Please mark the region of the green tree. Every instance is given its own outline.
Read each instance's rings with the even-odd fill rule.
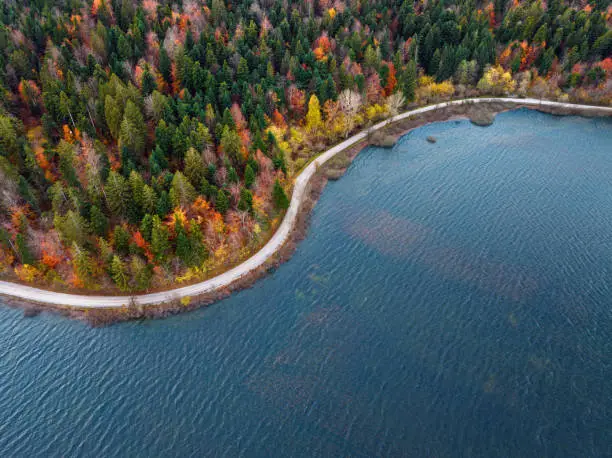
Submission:
[[[229,207],[229,200],[227,196],[223,190],[219,189],[217,193],[215,202],[215,206],[218,212],[222,214],[225,214]]]
[[[204,177],[206,173],[206,167],[202,158],[202,155],[196,151],[192,146],[188,150],[185,156],[185,165],[184,170],[186,175],[190,182],[194,187],[199,185]]]
[[[169,242],[169,234],[168,230],[157,215],[152,216],[151,239],[151,250],[157,262],[161,263],[165,262],[170,245]]]
[[[9,156],[17,151],[17,134],[13,125],[10,119],[6,116],[0,115],[0,156]]]
[[[202,264],[205,260],[207,256],[207,253],[200,227],[193,219],[190,223],[189,238],[189,242],[191,250],[191,259],[190,261],[192,266],[198,266]]]
[[[171,75],[171,67],[172,63],[165,48],[161,45],[159,55],[159,66],[160,72],[166,82],[170,83],[172,82]]]
[[[253,204],[253,196],[251,192],[246,188],[242,188],[240,192],[240,198],[238,204],[238,209],[242,211],[247,211],[251,212]]]
[[[195,199],[197,193],[194,187],[185,176],[179,171],[174,174],[169,195],[172,203],[173,207],[188,207]]]
[[[140,225],[140,230],[141,234],[146,241],[150,243],[151,242],[152,226],[153,222],[151,214],[146,213],[143,218]]]
[[[245,168],[244,178],[245,186],[249,189],[253,184],[255,180],[255,173],[249,163]]]
[[[128,181],[131,191],[133,202],[135,204],[140,208],[142,208],[144,200],[144,190],[145,184],[144,180],[138,171],[132,170],[129,176]]]
[[[121,291],[127,291],[129,287],[128,282],[128,278],[126,269],[124,264],[122,260],[116,255],[114,255],[111,264],[110,269],[111,277],[117,286]]]
[[[417,71],[416,64],[414,60],[410,60],[407,65],[403,81],[403,93],[406,100],[410,102],[414,101],[415,97],[415,93],[417,81]]]
[[[104,188],[106,197],[107,204],[112,214],[118,217],[126,217],[127,211],[131,197],[130,189],[129,185],[123,176],[114,171],[111,171],[108,177]]]
[[[178,258],[182,261],[184,265],[189,266],[191,265],[191,248],[188,237],[184,229],[181,225],[177,230],[176,243],[176,254]]]
[[[79,213],[72,210],[69,210],[64,216],[56,215],[54,218],[54,225],[61,237],[69,246],[75,241],[80,246],[85,246],[88,240],[89,230],[88,226],[84,218]]]
[[[22,264],[27,264],[32,265],[35,261],[34,257],[27,242],[26,236],[22,233],[18,233],[15,239],[15,243],[16,247],[18,253]]]
[[[109,130],[113,138],[117,139],[119,137],[122,115],[121,109],[113,97],[107,94],[104,104],[104,108],[105,120]]]
[[[100,210],[98,206],[93,205],[90,211],[90,226],[94,233],[99,236],[103,236],[107,233],[109,221],[105,214]]]
[[[239,182],[239,178],[235,168],[233,167],[229,167],[227,177],[227,181],[230,183],[237,183]]]
[[[114,229],[113,236],[113,241],[115,249],[120,253],[124,255],[128,253],[129,249],[130,238],[130,234],[126,228],[121,225],[117,225]]]
[[[289,206],[289,200],[283,188],[278,179],[276,179],[274,185],[272,194],[273,200],[275,205],[278,210],[286,210]]]
[[[142,78],[142,85],[141,90],[144,96],[147,96],[153,93],[157,88],[157,84],[154,76],[150,71],[148,66],[143,73]]]
[[[128,100],[120,127],[119,141],[121,145],[127,146],[129,148],[134,152],[138,154],[144,153],[145,143],[146,126],[140,109],[130,100]]]
[[[140,257],[136,255],[132,255],[130,259],[130,268],[129,266],[130,274],[132,279],[136,290],[141,291],[149,289],[151,282],[153,274],[152,266],[148,264]]]
[[[95,286],[96,274],[95,262],[87,251],[79,246],[76,242],[73,242],[72,249],[74,269],[78,277],[82,282],[85,288],[92,288]]]
[[[158,197],[154,189],[150,185],[144,184],[142,192],[142,213],[150,213],[150,214],[154,213],[157,205]]]
[[[164,217],[169,213],[172,208],[172,204],[168,192],[164,190],[160,194],[157,204],[156,211],[159,216]]]
[[[226,125],[223,128],[220,144],[224,152],[234,163],[238,163],[241,158],[241,149],[242,145],[241,140],[237,132]]]

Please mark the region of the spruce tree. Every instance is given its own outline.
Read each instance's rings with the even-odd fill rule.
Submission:
[[[222,214],[225,214],[229,207],[229,200],[227,196],[223,190],[219,189],[217,193],[215,202],[215,206],[218,212]]]
[[[172,83],[171,74],[171,67],[172,63],[164,46],[161,46],[159,53],[159,66],[160,72],[167,83]]]
[[[169,234],[168,230],[157,215],[152,216],[151,241],[151,249],[157,262],[164,263],[170,246],[169,241]]]
[[[408,62],[405,74],[403,84],[403,93],[406,100],[410,102],[414,101],[417,81],[417,70],[415,61],[412,59]]]
[[[127,272],[124,264],[122,260],[116,255],[114,255],[111,264],[110,269],[111,277],[117,286],[121,291],[128,291],[128,281]]]
[[[143,116],[139,108],[130,100],[128,100],[125,109],[123,120],[121,121],[119,137],[120,144],[125,146],[135,153],[140,154],[144,151],[145,145],[146,124],[145,124]]]
[[[93,205],[90,211],[90,222],[91,228],[96,235],[100,236],[104,236],[108,229],[108,219],[100,209],[95,205]]]
[[[278,210],[286,210],[289,206],[289,200],[283,188],[278,179],[275,182],[272,195],[273,199],[275,205]]]
[[[206,258],[207,253],[200,227],[193,219],[190,223],[189,238],[189,242],[191,250],[191,261],[193,266],[197,266],[202,264]]]
[[[238,209],[242,211],[247,211],[251,212],[253,203],[253,196],[251,192],[246,188],[242,188],[240,192],[240,198],[238,204]]]
[[[161,193],[158,199],[156,209],[157,213],[160,217],[164,217],[170,212],[172,208],[172,204],[168,192],[164,190]]]
[[[151,214],[146,213],[141,222],[139,227],[141,234],[143,237],[147,242],[151,242],[151,237],[153,220]]]
[[[144,261],[140,257],[136,255],[132,255],[130,260],[130,264],[129,268],[131,276],[134,282],[135,289],[139,291],[147,290],[150,286],[153,273],[152,266]]]
[[[112,136],[116,139],[118,138],[119,134],[122,116],[122,111],[115,99],[108,94],[105,99],[104,106],[105,121]]]
[[[255,180],[255,173],[253,169],[249,163],[245,168],[244,179],[245,187],[250,188],[253,184]]]
[[[197,194],[194,187],[185,176],[179,171],[174,174],[169,195],[173,207],[181,207],[186,208],[194,201]]]
[[[193,186],[196,187],[200,184],[206,173],[206,168],[201,154],[196,151],[192,146],[188,150],[185,156],[185,163],[184,170],[185,174]]]
[[[15,242],[16,248],[20,258],[22,264],[27,264],[32,265],[35,261],[34,257],[28,245],[26,238],[23,233],[18,233],[16,237]]]
[[[86,250],[80,247],[73,241],[72,251],[73,253],[73,264],[77,275],[85,288],[93,288],[95,281],[95,264],[92,258]]]
[[[182,225],[180,225],[175,232],[177,233],[176,240],[176,254],[178,258],[182,261],[185,266],[191,266],[191,248],[190,244],[189,239]]]
[[[130,188],[125,178],[115,171],[111,171],[107,179],[105,186],[105,192],[107,204],[112,214],[118,217],[124,218],[127,214],[128,205],[131,198],[130,193]]]
[[[130,236],[129,232],[121,225],[117,225],[114,229],[113,236],[113,240],[115,249],[120,253],[124,255],[128,253],[129,248]]]

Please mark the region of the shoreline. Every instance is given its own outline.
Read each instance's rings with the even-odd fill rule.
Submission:
[[[298,243],[305,236],[311,211],[329,179],[337,179],[342,176],[352,161],[362,149],[372,143],[372,134],[376,132],[397,139],[415,128],[434,122],[470,118],[474,115],[476,108],[481,112],[484,108],[495,114],[512,109],[527,108],[558,115],[612,116],[612,107],[581,105],[533,99],[505,98],[479,98],[444,102],[410,110],[389,118],[363,130],[325,151],[311,161],[295,178],[290,205],[282,221],[270,239],[252,256],[236,266],[221,274],[204,281],[175,289],[140,295],[124,296],[103,296],[62,293],[0,280],[0,295],[8,306],[23,308],[25,316],[33,316],[43,311],[53,311],[72,318],[85,320],[93,325],[104,325],[119,321],[162,317],[205,306],[228,296],[232,293],[249,287],[283,262],[290,258]]]

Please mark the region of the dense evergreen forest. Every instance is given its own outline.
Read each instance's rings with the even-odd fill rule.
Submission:
[[[5,0],[0,7],[0,274],[5,278],[58,289],[142,291],[206,278],[247,257],[262,244],[278,224],[288,204],[292,177],[317,153],[360,128],[410,106],[456,97],[490,94],[531,95],[559,100],[610,104],[612,93],[612,11],[607,0],[551,1],[397,0],[303,0],[294,2],[275,0],[28,0]]]

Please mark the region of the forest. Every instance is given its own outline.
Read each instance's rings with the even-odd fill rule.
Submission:
[[[292,179],[314,156],[358,130],[410,107],[466,96],[495,95],[533,96],[554,100],[608,105],[612,104],[612,8],[607,0],[495,0],[489,3],[472,0],[304,0],[292,2],[280,0],[31,0],[24,2],[5,0],[0,7],[0,278],[58,290],[137,292],[161,289],[210,277],[247,258],[271,236],[289,204]]]

